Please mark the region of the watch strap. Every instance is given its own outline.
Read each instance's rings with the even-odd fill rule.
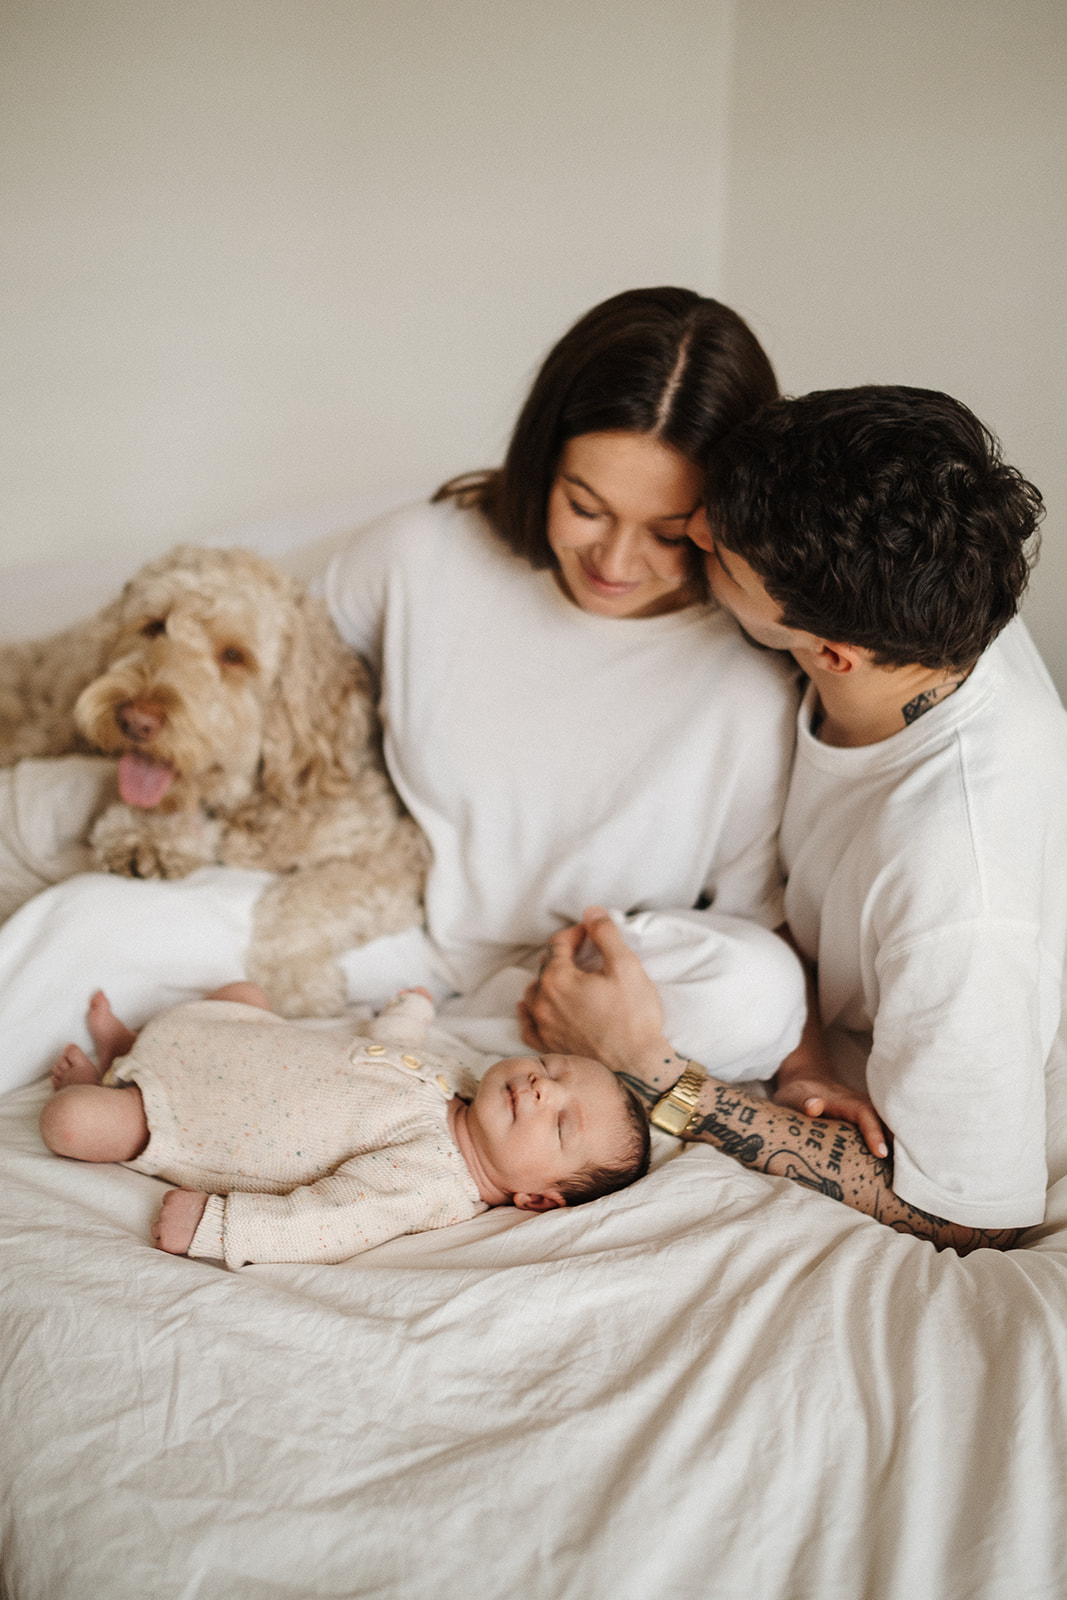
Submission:
[[[676,1137],[682,1137],[692,1120],[702,1088],[707,1078],[706,1071],[696,1063],[689,1060],[681,1076],[672,1089],[659,1099],[650,1111],[650,1121],[652,1125]]]

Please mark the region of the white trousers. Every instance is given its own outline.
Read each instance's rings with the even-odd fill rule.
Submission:
[[[94,989],[104,988],[117,1015],[136,1029],[157,1011],[243,977],[255,902],[271,879],[268,873],[209,866],[179,881],[142,881],[84,871],[36,894],[39,886],[85,864],[84,831],[102,790],[113,778],[113,764],[84,757],[61,762],[24,762],[0,775],[0,908],[33,894],[0,928],[0,1092],[32,1081],[48,1071],[67,1040],[92,1048],[84,1025],[87,1002]],[[714,1075],[731,1081],[769,1077],[800,1036],[805,1007],[801,966],[783,940],[752,924],[706,911],[612,913],[660,991],[667,1037],[679,1052],[700,1062]],[[492,1057],[524,1052],[515,1009],[540,963],[540,954],[503,955],[501,968],[472,991],[456,995],[429,936],[415,928],[346,953],[342,959],[350,1001],[381,1006],[401,987],[426,986],[438,1002],[440,1024],[475,1050]]]

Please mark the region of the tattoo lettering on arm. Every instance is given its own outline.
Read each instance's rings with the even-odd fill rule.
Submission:
[[[938,1249],[951,1247],[961,1255],[982,1247],[1008,1249],[1017,1242],[1020,1229],[989,1230],[973,1228],[930,1215],[898,1197],[893,1190],[893,1156],[873,1156],[853,1124],[835,1119],[808,1119],[790,1109],[739,1088],[708,1079],[685,1139],[709,1143],[753,1170],[792,1181],[871,1216],[897,1231],[929,1239]]]

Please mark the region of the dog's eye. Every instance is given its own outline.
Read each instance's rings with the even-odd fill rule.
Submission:
[[[155,637],[160,635],[165,632],[166,626],[165,619],[157,618],[148,620],[142,627],[141,630],[142,635],[149,637]]]
[[[248,665],[248,658],[245,652],[237,646],[229,645],[219,649],[218,658],[222,665],[244,666]]]

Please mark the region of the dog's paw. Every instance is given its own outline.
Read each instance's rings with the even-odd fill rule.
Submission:
[[[220,824],[200,812],[183,812],[160,816],[119,803],[108,808],[97,820],[89,838],[95,864],[102,870],[131,877],[146,878],[179,878],[218,860]]]

